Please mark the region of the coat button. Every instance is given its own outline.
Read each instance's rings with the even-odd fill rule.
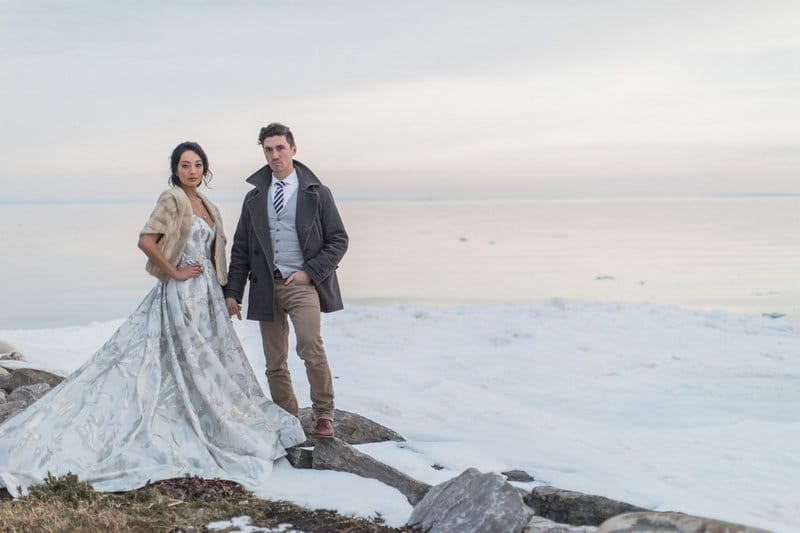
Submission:
[[[255,277],[253,277],[251,281],[253,282],[251,283],[257,283],[257,278]]]
[[[255,251],[254,249],[254,255],[258,256],[259,254],[260,256],[260,252],[257,248]]]

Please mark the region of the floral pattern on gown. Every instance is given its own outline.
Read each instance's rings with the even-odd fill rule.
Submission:
[[[193,216],[190,237],[180,263],[201,263],[202,275],[185,281],[159,282],[134,312],[92,358],[41,399],[0,426],[0,481],[14,497],[45,478],[48,472],[58,475],[72,472],[102,491],[130,490],[158,480],[191,474],[207,478],[229,479],[250,487],[262,486],[271,473],[273,462],[286,454],[285,449],[306,440],[299,421],[265,397],[233,329],[211,258],[215,232],[201,217]]]

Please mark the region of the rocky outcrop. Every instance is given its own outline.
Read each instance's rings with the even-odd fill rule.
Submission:
[[[533,515],[523,530],[523,533],[590,533],[598,531],[596,526],[575,526],[568,524],[561,524],[545,518]]]
[[[406,441],[402,436],[390,429],[358,414],[336,409],[334,413],[334,429],[336,437],[349,444],[353,445],[389,441]],[[306,434],[310,435],[315,427],[311,408],[302,408],[299,412],[299,418]]]
[[[12,360],[19,361],[24,359],[24,357],[14,346],[7,342],[0,340],[0,360]]]
[[[296,468],[307,469],[311,469],[313,465],[313,450],[298,446],[286,449],[287,455],[287,459],[292,466]]]
[[[0,423],[2,423],[9,418],[13,416],[23,410],[28,404],[24,402],[18,401],[14,401],[10,402],[0,403]]]
[[[45,371],[26,368],[16,369],[9,369],[0,367],[0,423],[15,415],[47,393],[51,388],[61,382],[63,378]]]
[[[508,481],[523,482],[530,482],[535,481],[534,477],[522,470],[518,470],[514,470],[506,471],[501,473],[506,477]]]
[[[676,513],[658,513],[604,497],[550,487],[537,487],[530,491],[511,485],[498,474],[482,474],[475,469],[469,469],[457,477],[432,488],[354,448],[345,439],[358,443],[404,440],[399,434],[360,415],[336,410],[336,439],[310,439],[303,446],[287,449],[287,460],[297,468],[328,469],[352,473],[380,481],[399,490],[415,508],[408,525],[423,531],[438,532],[501,531],[569,533],[661,531],[684,532],[757,532],[761,530],[739,525]],[[501,472],[510,481],[529,482],[535,479],[522,469]],[[311,408],[301,409],[301,420],[307,433],[313,431]]]
[[[8,401],[19,401],[30,404],[36,401],[51,389],[51,386],[46,383],[36,383],[34,384],[21,386],[14,389],[8,396]]]
[[[597,529],[597,533],[639,533],[660,532],[683,533],[767,533],[767,530],[749,527],[744,525],[674,512],[638,512],[622,514],[611,518],[605,522]]]
[[[457,477],[431,488],[415,508],[407,523],[408,526],[419,528],[429,533],[447,533],[457,531],[461,533],[500,531],[512,533],[521,533],[528,523],[532,513],[524,504],[518,492],[502,476],[492,473],[484,474],[473,468],[469,468]]]
[[[356,449],[352,446],[338,438],[331,438],[327,439],[318,439],[313,451],[312,468],[317,469],[326,469],[353,473],[359,476],[378,480],[385,484],[395,488],[403,494],[411,505],[416,505],[430,489],[430,485],[420,482]]]
[[[46,371],[28,368],[19,368],[12,371],[10,375],[11,376],[6,390],[11,391],[23,386],[41,383],[45,383],[51,387],[57,386],[64,378]]]
[[[626,503],[614,500],[601,496],[591,495],[573,491],[564,490],[549,486],[535,487],[525,501],[538,515],[559,523],[564,523],[574,525],[585,525],[598,526],[610,518],[623,513],[648,510]]]

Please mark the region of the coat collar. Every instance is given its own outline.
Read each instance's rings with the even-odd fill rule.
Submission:
[[[268,204],[268,189],[272,180],[272,173],[268,165],[263,167],[245,180],[256,187],[252,195],[248,194],[245,204],[250,212],[252,227],[264,253],[272,268],[272,249],[269,231]],[[299,185],[295,222],[299,242],[302,246],[307,241],[315,215],[318,210],[319,195],[316,188],[321,186],[321,182],[308,167],[294,160],[293,164],[297,173]]]
[[[297,160],[293,160],[293,165],[298,177],[299,189],[306,191],[313,187],[321,185],[321,181],[316,176],[309,168]],[[272,176],[272,172],[268,165],[265,165],[246,179],[247,182],[258,188],[267,187],[271,184]]]

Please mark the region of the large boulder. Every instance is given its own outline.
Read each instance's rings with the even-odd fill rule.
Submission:
[[[596,526],[575,526],[567,524],[561,524],[545,518],[533,515],[523,530],[523,533],[590,533],[598,531]]]
[[[311,469],[313,466],[313,450],[298,446],[297,446],[286,449],[287,455],[287,459],[294,468],[305,469]]]
[[[517,469],[501,472],[507,479],[508,481],[523,482],[531,482],[535,481],[534,477],[529,474],[525,471]]]
[[[0,366],[0,390],[6,390],[9,384],[11,377],[10,371]]]
[[[0,424],[21,411],[24,410],[27,405],[25,402],[16,401],[12,402],[7,402],[0,404]]]
[[[598,526],[610,518],[623,513],[648,510],[627,503],[614,500],[601,496],[585,494],[580,492],[564,490],[549,486],[535,487],[525,501],[538,515],[560,523],[575,525],[587,525]]]
[[[45,383],[52,387],[56,386],[65,378],[42,370],[27,368],[20,368],[12,371],[10,380],[8,385],[7,390],[12,391],[20,387],[40,383]]]
[[[766,533],[766,530],[751,527],[739,524],[674,512],[650,512],[642,512],[626,513],[613,517],[606,521],[597,529],[597,533],[645,533],[649,532],[668,533]]]
[[[335,409],[334,414],[334,428],[336,437],[352,445],[389,441],[406,441],[403,437],[392,430],[356,413]],[[313,413],[311,408],[301,408],[298,415],[306,435],[312,434],[314,429]]]
[[[40,398],[50,390],[51,390],[51,386],[46,383],[35,383],[35,384],[18,387],[11,392],[8,397],[8,401],[20,401],[25,402],[27,406]]]
[[[498,531],[513,533],[521,533],[529,521],[531,513],[514,487],[507,483],[503,476],[493,473],[482,473],[474,468],[469,468],[457,477],[431,488],[425,496],[414,509],[406,525],[418,528],[429,533],[448,533],[456,531],[463,533]]]
[[[318,439],[313,451],[312,468],[317,469],[325,469],[352,473],[364,477],[378,480],[387,485],[394,487],[404,495],[411,505],[416,505],[423,497],[430,488],[430,485],[420,482],[356,449],[352,446],[338,438],[327,438],[325,439]]]

